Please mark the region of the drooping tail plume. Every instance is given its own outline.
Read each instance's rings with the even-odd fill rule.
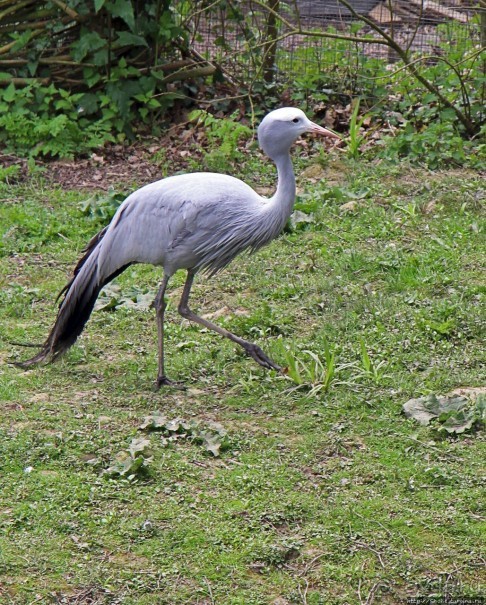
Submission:
[[[121,267],[115,272],[105,278],[99,279],[97,268],[97,264],[99,252],[99,245],[106,232],[106,227],[92,238],[84,250],[82,256],[74,269],[73,276],[59,294],[58,299],[63,296],[55,323],[41,349],[35,356],[22,362],[16,362],[15,365],[25,369],[33,365],[46,361],[50,362],[55,360],[74,344],[89,318],[101,289],[124,270],[128,265]]]

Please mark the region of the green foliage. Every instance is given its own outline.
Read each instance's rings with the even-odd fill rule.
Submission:
[[[356,43],[340,39],[322,39],[320,43],[310,43],[288,49],[284,44],[279,49],[278,60],[279,72],[284,84],[289,84],[291,79],[292,89],[290,93],[292,100],[300,106],[312,106],[316,104],[331,104],[344,98],[361,96],[371,103],[380,99],[387,93],[386,80],[381,78],[386,73],[384,60],[359,53]],[[358,34],[361,28],[360,24],[354,23],[351,26],[353,34]],[[328,27],[326,31],[333,35],[339,35],[339,31],[333,27]]]
[[[385,360],[382,360],[376,364],[370,356],[368,352],[363,338],[359,338],[360,345],[361,359],[361,368],[360,368],[363,373],[364,377],[371,378],[375,382],[379,383],[384,376],[382,372],[382,368],[386,366]]]
[[[121,478],[132,481],[146,473],[147,468],[153,459],[150,452],[150,441],[144,438],[134,438],[127,449],[120,452],[116,455],[114,460],[108,468],[104,472],[105,476],[111,478]]]
[[[132,309],[133,310],[145,311],[151,308],[156,295],[156,292],[135,286],[122,290],[120,286],[116,284],[110,283],[103,289],[98,298],[95,306],[95,310],[100,311],[113,311],[120,308]]]
[[[46,2],[45,15],[51,17],[34,36],[30,30],[20,35],[10,34],[17,41],[9,52],[17,62],[8,78],[15,77],[19,84],[16,89],[13,82],[3,91],[0,101],[0,141],[10,151],[29,156],[71,157],[85,154],[109,141],[134,136],[134,124],[154,126],[154,119],[162,115],[181,95],[167,89],[161,64],[177,55],[173,41],[184,47],[186,33],[176,22],[176,17],[169,5],[156,0],[137,4],[130,0],[77,0],[70,9],[79,17],[70,24],[69,61],[64,54],[59,60],[54,56],[52,61],[44,60],[56,48],[51,39],[57,40],[64,28],[62,21],[66,15],[61,5]],[[69,73],[62,71],[65,63]],[[45,86],[44,81],[53,82]]]
[[[417,63],[417,69],[421,76],[433,84],[443,97],[462,113],[470,125],[469,130],[461,123],[452,107],[447,107],[437,95],[420,85],[410,72],[401,70],[395,77],[384,116],[389,123],[398,127],[394,137],[384,140],[385,147],[380,155],[397,161],[405,157],[414,163],[422,164],[432,168],[450,165],[457,166],[466,165],[476,168],[484,167],[486,160],[485,138],[486,134],[486,78],[483,60],[462,30],[460,24],[452,22],[438,26],[437,31],[441,39],[438,56]]]
[[[4,167],[0,167],[0,182],[4,183],[8,183],[16,180],[20,172],[20,166],[16,164],[10,166]]]
[[[102,119],[94,120],[83,117],[82,104],[83,94],[72,94],[64,89],[58,89],[53,85],[47,86],[32,84],[17,89],[13,83],[0,91],[0,142],[8,152],[12,152],[31,157],[41,156],[71,158],[76,155],[85,154],[109,141],[114,141],[111,122]]]
[[[451,121],[432,123],[424,127],[421,131],[417,131],[416,123],[409,122],[393,137],[384,137],[383,142],[383,148],[379,153],[380,157],[397,161],[406,157],[410,162],[425,165],[433,170],[446,165],[454,165],[458,166],[465,165],[480,168],[485,166],[486,158],[486,145],[478,141],[465,141],[458,131],[456,122],[452,118]],[[486,135],[486,129],[482,129],[482,134]]]
[[[235,121],[236,113],[224,119],[217,118],[204,110],[194,110],[189,115],[189,119],[197,125],[203,126],[208,140],[209,151],[204,151],[204,160],[205,168],[210,171],[223,172],[228,169],[228,164],[234,163],[243,159],[239,145],[242,141],[247,140],[252,136],[252,130],[245,125]]]
[[[110,186],[107,192],[102,193],[98,192],[78,204],[78,206],[82,213],[99,223],[105,225],[111,220],[119,206],[126,199],[127,194],[123,192],[118,192]]]
[[[486,112],[486,79],[483,59],[466,34],[463,25],[451,22],[439,25],[437,31],[440,40],[437,56],[423,58],[411,56],[420,75],[435,86],[443,98],[427,89],[400,61],[393,64],[394,71],[390,72],[390,67],[385,60],[358,53],[355,43],[343,40],[323,40],[322,44],[303,45],[290,51],[282,50],[279,55],[279,66],[285,83],[286,74],[294,74],[298,65],[302,64],[302,71],[292,82],[291,98],[294,103],[311,110],[348,102],[357,96],[361,101],[361,105],[373,119],[373,128],[385,126],[394,130],[393,136],[383,136],[377,147],[379,156],[397,162],[405,158],[416,164],[424,165],[433,169],[449,165],[482,168],[486,165]],[[348,127],[347,154],[355,159],[364,140],[359,131],[364,119],[359,117],[356,101],[351,112]],[[470,125],[469,130],[459,121],[454,109],[445,105],[444,98],[463,114]],[[329,28],[328,33],[335,34],[336,30]],[[373,150],[367,150],[366,154],[373,155]]]
[[[311,351],[307,350],[303,351],[308,360],[298,356],[290,350],[285,350],[286,365],[286,376],[297,385],[293,389],[299,389],[303,388],[309,391],[309,396],[314,396],[328,392],[332,384],[336,382],[336,375],[343,370],[345,366],[336,364],[336,352],[330,348],[327,340],[324,340],[323,345],[324,362],[318,355]]]
[[[364,380],[370,380],[377,384],[381,383],[383,379],[390,378],[382,372],[387,363],[383,360],[377,363],[370,357],[363,339],[359,337],[360,347],[360,362],[354,361],[343,363],[337,363],[337,351],[331,347],[325,338],[323,342],[322,357],[308,350],[297,353],[290,349],[284,349],[283,353],[286,361],[286,377],[297,385],[291,390],[305,390],[309,396],[321,396],[329,392],[332,386],[337,387],[344,385],[355,387]]]
[[[360,154],[360,149],[365,138],[359,133],[365,119],[365,117],[358,118],[360,103],[359,97],[354,103],[349,124],[349,137],[347,141],[347,155],[352,159],[357,159]]]
[[[220,456],[220,449],[228,447],[227,436],[227,432],[219,423],[211,422],[204,426],[199,421],[193,420],[188,421],[182,418],[169,419],[159,411],[145,417],[140,429],[145,430],[162,432],[162,442],[164,446],[185,439],[202,446],[206,451],[216,457]]]

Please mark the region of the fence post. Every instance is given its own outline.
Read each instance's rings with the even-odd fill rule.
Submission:
[[[275,71],[275,64],[277,43],[276,41],[278,34],[277,16],[279,11],[280,0],[268,0],[268,4],[269,10],[265,34],[265,41],[263,63],[263,77],[265,82],[272,83],[274,79]]]

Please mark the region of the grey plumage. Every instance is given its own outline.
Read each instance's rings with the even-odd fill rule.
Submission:
[[[110,224],[91,239],[64,290],[56,321],[40,352],[32,358],[17,365],[25,368],[46,360],[54,360],[75,342],[88,319],[101,289],[132,263],[148,263],[163,267],[164,277],[155,302],[159,337],[159,368],[157,386],[171,382],[165,377],[163,344],[164,294],[169,279],[178,269],[187,269],[188,275],[178,311],[185,317],[216,331],[237,343],[260,364],[267,368],[280,369],[259,347],[194,314],[188,307],[189,292],[195,275],[199,270],[213,276],[244,251],[254,252],[272,240],[280,233],[292,211],[295,195],[295,181],[289,150],[294,141],[305,131],[338,138],[335,134],[311,122],[302,111],[292,108],[284,108],[272,112],[265,117],[257,131],[262,150],[277,164],[278,183],[275,195],[270,198],[262,197],[240,180],[227,175],[211,173],[194,173],[170,177],[145,186],[131,194],[118,209]]]

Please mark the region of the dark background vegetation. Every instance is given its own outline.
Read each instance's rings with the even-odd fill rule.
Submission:
[[[252,0],[248,2],[187,2],[163,0],[140,2],[121,0],[85,0],[32,2],[3,1],[0,13],[0,142],[5,152],[31,158],[82,157],[111,143],[133,142],[137,137],[160,136],[173,124],[186,119],[188,109],[201,108],[217,116],[253,117],[282,104],[297,105],[347,135],[355,103],[361,103],[354,125],[363,137],[350,153],[358,154],[363,148],[391,159],[405,157],[427,166],[452,165],[481,166],[484,159],[486,84],[486,61],[481,51],[486,39],[485,8],[482,2],[459,3],[459,10],[443,7],[444,13],[428,13],[420,1],[413,12],[404,13],[400,2],[389,17],[370,18],[369,3],[339,1],[340,17],[318,13],[319,2],[310,17],[304,13],[305,3]],[[358,116],[366,114],[366,119],[357,123]]]

